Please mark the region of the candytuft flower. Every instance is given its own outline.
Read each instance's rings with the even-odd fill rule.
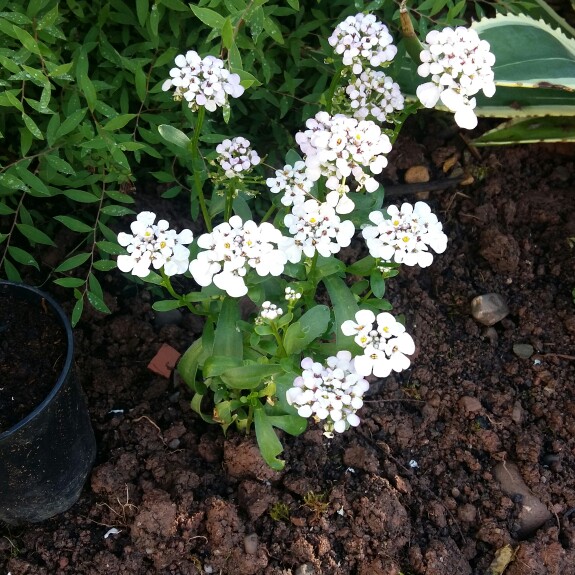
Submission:
[[[415,350],[415,345],[411,336],[405,331],[405,327],[394,318],[390,313],[382,312],[376,316],[371,310],[359,310],[354,317],[356,321],[348,320],[341,325],[341,330],[344,335],[354,336],[355,342],[364,349],[364,355],[353,358],[356,372],[365,377],[372,374],[378,377],[387,377],[392,371],[401,372],[409,367],[410,361],[407,355],[413,354]]]
[[[216,148],[218,155],[217,161],[225,173],[226,177],[231,178],[237,177],[241,178],[245,174],[251,171],[251,169],[260,163],[260,158],[256,151],[250,149],[250,141],[242,137],[234,137],[236,138],[223,140]]]
[[[169,229],[169,223],[165,220],[159,220],[155,225],[156,213],[144,211],[137,215],[136,221],[131,224],[132,235],[121,231],[118,235],[118,243],[127,248],[128,254],[119,255],[117,259],[118,268],[122,271],[140,277],[146,277],[150,271],[150,267],[157,269],[163,268],[165,275],[170,276],[185,273],[188,267],[190,252],[186,245],[193,241],[193,235],[191,231],[186,229],[178,233],[174,230]]]
[[[324,203],[320,203],[314,199],[308,199],[304,203],[293,206],[291,213],[285,216],[284,222],[292,238],[285,238],[280,246],[285,252],[289,260],[295,263],[301,259],[302,252],[308,257],[312,257],[316,251],[322,256],[327,257],[340,251],[341,247],[348,247],[355,232],[355,228],[352,222],[348,220],[342,222],[331,205]]]
[[[328,39],[329,44],[334,48],[335,53],[342,56],[343,65],[351,66],[354,74],[359,75],[367,64],[372,67],[384,66],[393,60],[397,52],[397,48],[393,43],[393,38],[384,24],[377,20],[373,14],[359,13],[353,16],[349,16],[342,22],[337,25],[332,34]]]
[[[373,121],[355,119],[342,114],[331,116],[326,111],[322,111],[306,121],[307,130],[296,134],[295,139],[305,156],[306,174],[312,181],[316,181],[322,176],[327,177],[326,187],[333,191],[337,191],[342,199],[346,190],[341,188],[346,178],[353,174],[359,189],[365,186],[366,192],[374,192],[379,186],[378,181],[363,169],[368,169],[371,174],[379,175],[387,164],[386,154],[390,152],[392,147],[390,140]],[[349,213],[350,200],[347,196],[342,204],[347,211],[336,210],[340,213]],[[331,205],[339,205],[339,199],[335,204],[330,201]]]
[[[314,182],[307,177],[306,172],[306,164],[302,161],[297,161],[293,166],[289,165],[285,165],[283,169],[275,171],[275,177],[266,179],[266,184],[269,188],[271,193],[277,194],[283,192],[281,199],[281,203],[286,206],[296,205],[304,202],[312,187]]]
[[[477,126],[477,118],[475,114],[476,101],[473,96],[483,90],[485,97],[491,97],[495,92],[494,74],[492,68],[495,62],[495,57],[490,51],[489,42],[480,39],[476,31],[470,28],[458,27],[454,29],[447,27],[440,31],[434,30],[427,34],[426,39],[428,47],[419,54],[422,63],[418,68],[418,74],[425,78],[431,75],[431,81],[420,85],[415,92],[423,105],[428,108],[434,107],[440,101],[451,111],[455,113],[455,121],[461,128],[472,129]]]
[[[362,72],[359,77],[353,77],[346,88],[340,88],[339,94],[346,93],[353,117],[362,121],[370,116],[382,123],[388,121],[388,115],[403,109],[405,101],[398,84],[393,81],[391,77],[387,76],[382,72],[368,68]]]
[[[385,218],[382,211],[370,212],[369,219],[375,226],[368,225],[363,228],[362,233],[370,253],[374,257],[389,262],[393,261],[411,266],[429,267],[433,260],[433,256],[428,250],[429,246],[437,253],[443,253],[447,245],[447,237],[442,230],[442,225],[426,203],[417,201],[414,206],[408,203],[402,204],[401,208],[391,206],[387,208],[387,214],[391,217]]]
[[[359,425],[360,420],[356,413],[363,405],[362,397],[369,388],[368,382],[357,372],[350,351],[339,351],[336,356],[327,357],[326,366],[314,361],[309,357],[304,358],[301,363],[303,370],[302,375],[295,379],[292,387],[286,392],[286,400],[297,409],[299,415],[304,418],[313,417],[316,422],[325,421],[324,428],[326,435],[331,435],[333,431],[341,433],[350,427]]]
[[[185,55],[181,54],[175,57],[176,66],[170,70],[170,78],[163,83],[162,90],[167,91],[174,87],[174,99],[179,100],[185,99],[191,109],[195,111],[201,106],[212,112],[218,108],[226,105],[229,97],[238,98],[244,93],[244,89],[241,85],[239,75],[231,72],[224,67],[224,62],[220,59],[210,55],[202,59],[196,51],[190,50]]]
[[[213,283],[232,297],[240,297],[247,294],[248,289],[244,279],[249,270],[254,269],[259,276],[280,276],[288,259],[285,253],[277,249],[277,245],[283,238],[282,233],[271,224],[266,222],[259,225],[250,220],[243,222],[238,215],[231,217],[229,221],[216,226],[211,233],[201,235],[197,241],[198,246],[203,249],[189,265],[189,270],[196,282],[201,286],[207,286]]]

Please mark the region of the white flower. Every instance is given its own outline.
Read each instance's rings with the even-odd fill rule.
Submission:
[[[362,72],[359,77],[353,77],[346,88],[340,88],[338,94],[346,93],[354,119],[365,120],[369,115],[381,123],[388,121],[388,116],[404,108],[404,98],[397,83],[380,71],[376,71],[369,68]]]
[[[336,53],[342,56],[343,65],[351,66],[354,74],[359,75],[366,64],[374,68],[386,65],[396,56],[397,48],[393,43],[393,39],[386,26],[376,19],[375,15],[358,13],[354,16],[349,16],[342,22],[338,24],[328,41]]]
[[[195,111],[201,106],[212,112],[218,108],[226,105],[228,101],[228,96],[236,98],[241,96],[245,90],[240,83],[240,78],[238,74],[232,73],[224,67],[224,61],[211,55],[201,58],[196,51],[190,50],[185,55],[181,54],[175,57],[176,66],[170,70],[170,78],[163,83],[162,90],[167,91],[174,87],[174,99],[179,100],[185,99],[191,109]]]
[[[224,170],[226,177],[231,178],[237,177],[242,178],[244,174],[250,172],[252,168],[259,164],[261,160],[256,151],[251,149],[249,140],[242,137],[234,137],[236,138],[223,140],[215,149],[218,154],[217,160],[223,170]]]
[[[363,228],[362,233],[370,253],[373,257],[389,262],[393,261],[411,266],[429,267],[433,260],[433,255],[428,251],[429,247],[437,253],[443,253],[447,246],[447,237],[442,230],[442,225],[426,203],[417,201],[414,206],[408,203],[402,204],[401,209],[396,206],[387,207],[388,220],[381,211],[370,212],[369,219],[374,225],[368,225]]]
[[[301,299],[301,293],[297,292],[292,288],[288,286],[288,287],[285,288],[285,299],[289,302],[295,302],[300,299]]]
[[[322,256],[327,257],[340,251],[341,248],[349,246],[355,230],[353,223],[348,220],[342,222],[330,205],[326,203],[320,203],[314,199],[308,199],[304,203],[293,206],[291,214],[287,214],[283,220],[293,238],[291,243],[287,242],[284,247],[293,251],[299,251],[299,258],[294,261],[299,261],[302,252],[308,257],[312,257],[316,251]],[[287,257],[292,261],[291,254]]]
[[[326,112],[322,111],[306,121],[307,131],[296,133],[295,138],[305,156],[306,174],[314,182],[322,176],[327,177],[326,186],[331,190],[341,192],[342,181],[352,174],[358,184],[358,189],[364,187],[370,193],[379,187],[377,181],[363,169],[367,169],[373,174],[379,174],[387,164],[386,154],[390,152],[392,147],[390,140],[381,130],[380,126],[369,120],[358,120],[342,114],[331,116]]]
[[[286,399],[290,405],[294,405],[302,418],[313,417],[316,422],[325,421],[324,430],[328,433],[335,431],[341,433],[350,427],[359,425],[360,421],[356,413],[363,405],[363,396],[369,387],[369,383],[357,373],[351,353],[347,351],[339,351],[336,356],[327,357],[325,366],[307,357],[302,360],[301,365],[303,369],[302,375],[295,379],[292,387],[286,393]]]
[[[306,174],[306,164],[302,161],[297,161],[293,166],[289,165],[285,165],[283,170],[275,170],[275,178],[267,178],[266,183],[271,192],[275,194],[283,192],[281,203],[286,206],[296,205],[304,202],[310,191],[313,186],[313,181],[308,178]]]
[[[477,101],[472,97],[482,90],[486,97],[491,97],[495,92],[494,74],[492,68],[495,62],[495,57],[490,51],[489,43],[480,39],[475,30],[463,27],[453,29],[448,27],[440,31],[435,30],[428,33],[426,40],[428,47],[419,54],[422,63],[418,68],[418,74],[425,78],[431,75],[431,81],[420,85],[415,92],[423,105],[428,108],[434,107],[440,101],[451,111],[455,113],[455,121],[461,127],[472,130],[477,124],[477,118],[474,111]]]
[[[384,311],[376,316],[371,310],[359,310],[355,316],[356,321],[348,320],[341,325],[342,334],[349,336],[353,335],[357,344],[364,349],[364,355],[355,357],[354,362],[356,372],[363,376],[367,376],[373,373],[376,377],[386,377],[393,371],[399,372],[408,368],[411,362],[407,356],[413,354],[415,350],[415,345],[410,335],[405,332],[405,327],[390,314]]]
[[[273,320],[272,321],[283,315],[283,310],[276,305],[271,303],[270,301],[263,301],[259,315],[263,319]]]
[[[157,224],[154,224],[156,216],[153,212],[144,211],[137,215],[136,221],[132,222],[131,227],[132,235],[121,231],[118,235],[118,243],[126,248],[128,254],[119,255],[117,259],[118,268],[124,272],[129,272],[139,277],[146,277],[149,273],[151,265],[154,269],[163,268],[165,275],[170,276],[185,273],[188,267],[190,252],[186,245],[193,241],[193,235],[191,231],[186,229],[179,233],[170,229],[167,220],[159,220]]]
[[[232,216],[229,221],[216,226],[211,233],[201,235],[198,239],[198,246],[203,249],[194,260],[190,262],[189,269],[195,281],[201,286],[215,285],[233,297],[240,297],[247,294],[248,289],[244,279],[249,270],[254,269],[259,276],[280,276],[288,259],[286,254],[277,247],[283,238],[280,231],[269,223],[263,223],[259,226],[249,219],[244,224],[239,216]]]

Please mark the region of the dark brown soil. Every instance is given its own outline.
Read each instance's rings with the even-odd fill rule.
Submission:
[[[64,329],[51,308],[42,300],[43,305],[16,298],[0,289],[0,433],[8,429],[32,412],[46,397],[57,382],[66,358],[66,338]]]
[[[387,286],[396,313],[403,313],[418,348],[409,372],[373,383],[359,428],[328,442],[314,425],[300,438],[284,437],[286,466],[283,472],[270,471],[259,458],[253,442],[232,432],[225,439],[218,428],[208,427],[190,410],[188,390],[147,370],[147,365],[164,342],[183,352],[202,327],[196,319],[182,314],[155,315],[151,309],[152,294],[111,274],[106,285],[113,316],[88,315],[75,331],[78,345],[77,367],[87,393],[99,447],[97,464],[80,500],[69,512],[41,524],[18,529],[0,528],[0,573],[15,575],[189,575],[209,573],[228,575],[478,575],[491,574],[490,563],[509,554],[505,575],[575,575],[575,307],[571,292],[575,285],[575,254],[567,239],[575,236],[574,164],[575,146],[537,146],[480,150],[475,158],[457,135],[434,128],[425,138],[401,137],[386,174],[390,190],[403,183],[406,169],[420,164],[429,169],[432,183],[467,174],[467,186],[433,191],[429,199],[450,237],[449,249],[427,269],[406,269]],[[478,324],[469,313],[473,297],[491,292],[503,295],[511,313],[490,329]],[[140,193],[137,208],[164,210],[158,201]],[[534,354],[520,358],[516,344],[531,344]],[[179,228],[186,221],[165,214]]]

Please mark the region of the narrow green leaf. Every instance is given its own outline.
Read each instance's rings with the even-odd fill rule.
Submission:
[[[54,283],[63,287],[70,288],[79,288],[85,284],[85,280],[78,278],[68,277],[63,278],[54,279]]]
[[[101,297],[97,295],[91,291],[87,291],[87,298],[92,307],[101,313],[110,314],[111,312]]]
[[[83,234],[94,231],[92,227],[77,219],[70,216],[54,216],[54,219],[62,224],[64,224],[66,227],[74,232],[77,232]]]
[[[66,161],[54,154],[49,154],[44,156],[44,160],[55,170],[60,173],[68,175],[76,175],[76,173],[72,166]]]
[[[4,268],[6,273],[6,277],[7,277],[9,281],[18,282],[22,282],[21,276],[16,267],[12,264],[10,260],[6,257],[4,260]]]
[[[229,50],[234,43],[234,28],[230,17],[227,17],[222,27],[221,36],[222,34],[222,42],[225,48]]]
[[[385,291],[385,282],[381,272],[377,269],[374,269],[371,274],[370,279],[370,286],[374,296],[380,299],[384,297]]]
[[[167,141],[179,147],[187,149],[187,148],[191,141],[189,137],[180,130],[171,126],[166,124],[158,125],[158,131],[162,137]]]
[[[48,235],[32,226],[27,224],[17,223],[16,226],[20,232],[32,242],[46,245],[50,245],[55,246],[54,242],[51,239]]]
[[[7,215],[11,214],[15,212],[15,210],[6,204],[2,201],[0,201],[0,215]]]
[[[80,297],[75,304],[72,312],[71,321],[72,326],[75,327],[79,321],[81,317],[83,310],[84,302],[82,297]]]
[[[264,29],[271,38],[277,43],[283,45],[284,43],[284,39],[280,29],[276,22],[269,16],[264,17],[263,25]]]
[[[124,206],[113,205],[104,206],[101,210],[101,213],[111,216],[122,216],[130,214],[135,214],[134,210],[131,209]]]
[[[328,293],[333,307],[335,318],[334,325],[334,329],[336,336],[336,343],[339,349],[344,350],[354,343],[352,336],[344,336],[340,328],[343,322],[350,319],[354,320],[356,314],[359,309],[355,297],[343,280],[334,275],[322,279]]]
[[[224,17],[215,11],[208,8],[204,8],[190,4],[190,7],[195,16],[199,19],[205,24],[211,28],[215,30],[220,30],[223,28],[225,21]]]
[[[33,174],[23,165],[19,164],[16,168],[17,173],[24,182],[29,188],[29,192],[35,196],[46,197],[51,196],[52,194],[45,184],[37,176]]]
[[[136,10],[138,21],[140,26],[144,26],[148,17],[149,9],[149,0],[136,0]]]
[[[136,93],[141,103],[146,100],[148,87],[146,74],[144,72],[141,68],[137,68],[134,73],[134,77]]]
[[[286,463],[276,457],[283,451],[283,447],[275,432],[271,423],[262,405],[254,410],[254,419],[256,438],[263,458],[270,467],[275,470],[282,470]]]
[[[229,368],[219,376],[227,386],[234,389],[240,389],[245,390],[258,388],[262,383],[264,379],[269,377],[282,371],[280,364],[252,364]]]
[[[86,114],[86,107],[76,111],[69,115],[61,124],[57,129],[55,133],[54,139],[57,140],[67,134],[74,130],[81,122],[84,118]]]
[[[110,119],[103,127],[107,131],[114,131],[122,128],[129,122],[136,117],[136,114],[121,114]]]
[[[241,359],[227,356],[218,355],[214,355],[207,358],[202,368],[202,371],[204,378],[219,376],[227,370],[236,367],[240,367],[242,363]]]
[[[199,360],[202,353],[202,339],[200,338],[193,342],[193,343],[181,357],[178,363],[177,368],[179,374],[188,386],[193,389],[193,384],[195,383],[197,371],[199,366]]]
[[[55,268],[54,272],[59,273],[69,271],[78,267],[84,263],[90,258],[91,254],[89,253],[81,253],[73,256],[67,259]]]
[[[15,246],[8,246],[7,250],[10,256],[17,262],[23,265],[32,266],[38,270],[40,269],[38,264],[34,257],[31,254],[24,250]]]
[[[115,261],[111,260],[98,260],[94,262],[93,261],[92,267],[97,270],[100,271],[109,271],[118,267]]]
[[[182,303],[177,300],[162,300],[160,301],[155,301],[152,307],[155,311],[164,312],[172,310],[177,309],[183,305]]]
[[[289,356],[297,354],[308,348],[311,343],[322,335],[327,329],[330,319],[330,312],[326,305],[317,305],[303,314],[299,321],[292,323],[287,330],[284,339],[284,345],[286,352]]]
[[[84,203],[90,203],[99,202],[100,198],[91,193],[82,190],[72,189],[68,189],[63,191],[64,195],[77,202]]]
[[[95,244],[101,251],[110,255],[119,255],[125,253],[125,249],[117,244],[107,241],[100,241]]]
[[[3,188],[11,190],[16,190],[18,189],[27,192],[29,188],[23,181],[11,173],[6,172],[0,174],[0,189]]]
[[[215,332],[214,349],[217,354],[241,359],[243,355],[242,335],[237,328],[237,323],[240,319],[239,301],[230,297],[226,297],[223,301]]]
[[[97,94],[93,83],[89,76],[89,70],[88,51],[86,45],[83,45],[78,55],[76,63],[76,74],[78,85],[85,98],[89,109],[93,111],[95,107],[97,99]]]
[[[22,118],[26,127],[29,131],[36,139],[43,140],[44,136],[36,123],[30,116],[23,112],[22,114]]]

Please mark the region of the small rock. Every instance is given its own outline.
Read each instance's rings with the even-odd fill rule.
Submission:
[[[471,312],[474,318],[480,323],[487,326],[492,326],[504,318],[509,314],[509,309],[505,300],[500,294],[490,293],[475,297],[471,303]]]
[[[525,538],[531,535],[548,520],[552,517],[548,509],[529,489],[521,476],[518,468],[515,464],[508,462],[503,462],[496,465],[493,471],[495,478],[500,484],[502,491],[511,497],[518,495],[522,495],[521,509],[518,516],[519,529],[517,534],[521,538]]]
[[[244,547],[247,554],[253,555],[257,553],[258,545],[258,538],[257,534],[253,533],[248,535],[244,539]]]
[[[458,403],[463,410],[467,412],[474,412],[482,410],[482,405],[480,401],[476,398],[469,396],[463,396]]]
[[[513,344],[513,352],[519,357],[523,359],[527,359],[531,357],[534,353],[534,349],[532,345],[528,344]]]
[[[315,575],[315,571],[312,565],[308,563],[299,566],[295,571],[295,575]]]
[[[477,515],[477,511],[476,507],[471,504],[464,504],[463,506],[459,507],[457,513],[459,518],[462,522],[469,523],[475,523]]]
[[[523,418],[523,409],[521,404],[520,401],[515,401],[514,405],[513,406],[511,417],[514,423],[519,424],[520,424]]]
[[[496,329],[491,326],[489,327],[485,327],[483,331],[482,336],[484,339],[488,339],[490,344],[492,347],[496,347],[498,343],[498,335]]]
[[[418,166],[413,166],[408,169],[405,174],[405,183],[424,183],[429,181],[430,179],[429,171],[427,167],[422,165],[416,165]]]

